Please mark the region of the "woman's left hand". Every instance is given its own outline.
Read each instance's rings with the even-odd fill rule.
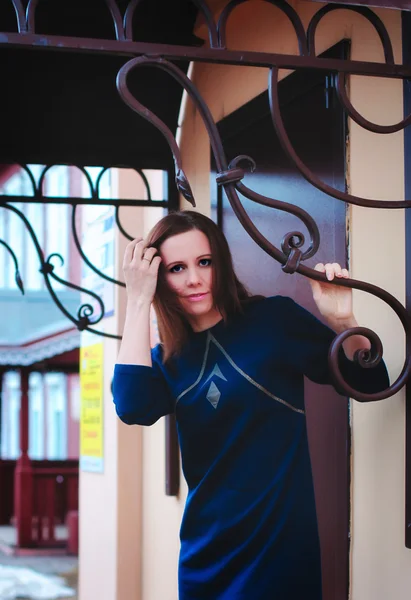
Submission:
[[[352,289],[323,282],[309,279],[310,284],[312,288],[313,297],[320,312],[332,327],[339,329],[338,324],[347,323],[354,319],[353,314]],[[349,274],[347,269],[342,269],[338,263],[319,263],[315,266],[315,270],[326,274],[327,280],[332,281],[335,277],[340,278],[348,278]]]
[[[312,289],[315,302],[320,312],[328,322],[328,324],[337,334],[354,327],[358,327],[358,324],[353,314],[352,288],[309,279]],[[358,350],[370,350],[370,341],[365,337],[361,335],[352,335],[343,342],[343,349],[348,359],[352,360]],[[347,269],[342,269],[338,263],[318,263],[314,269],[320,272],[325,273],[328,280],[332,281],[334,277],[341,278],[348,278],[349,276]]]

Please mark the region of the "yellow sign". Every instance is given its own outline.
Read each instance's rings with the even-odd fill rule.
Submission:
[[[85,471],[99,472],[103,472],[103,358],[103,343],[96,343],[96,344],[85,346],[80,348],[80,378],[81,400],[80,439],[80,468]]]

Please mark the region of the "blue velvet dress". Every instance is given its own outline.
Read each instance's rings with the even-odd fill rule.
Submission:
[[[304,408],[303,375],[322,384],[331,384],[327,358],[330,343],[335,334],[304,309],[288,298],[277,296],[255,301],[226,325],[223,321],[208,330],[192,334],[183,354],[166,369],[162,363],[160,345],[152,350],[153,368],[129,365],[116,365],[113,386],[117,414],[127,424],[150,425],[164,415],[175,411],[184,473],[189,489],[180,533],[179,600],[321,600],[321,570],[318,531]],[[357,389],[368,392],[380,390],[389,384],[384,364],[373,370],[363,370],[342,354],[341,365],[346,378]]]

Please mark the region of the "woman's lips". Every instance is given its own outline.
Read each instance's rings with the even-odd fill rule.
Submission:
[[[198,294],[194,294],[186,296],[186,299],[191,302],[196,302],[200,301],[207,296],[207,293],[200,293]]]

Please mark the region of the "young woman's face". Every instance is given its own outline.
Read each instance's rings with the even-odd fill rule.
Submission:
[[[214,305],[212,291],[213,269],[210,244],[206,235],[198,230],[191,230],[184,233],[173,236],[164,241],[160,248],[160,254],[162,258],[162,264],[165,271],[165,276],[169,286],[175,292],[184,311],[194,331],[200,331],[211,327],[221,319],[221,315]]]

